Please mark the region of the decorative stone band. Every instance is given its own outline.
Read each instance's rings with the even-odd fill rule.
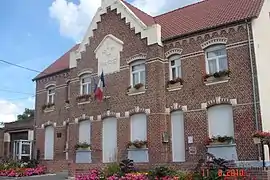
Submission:
[[[147,58],[147,54],[143,53],[139,53],[141,54],[137,54],[131,57],[130,57],[126,60],[127,62],[127,64],[129,64],[135,61],[140,60],[145,60]]]
[[[55,121],[54,123],[50,121],[47,121],[47,122],[41,125],[42,130],[43,129],[47,127],[47,126],[51,126],[56,127],[57,125],[57,124]]]
[[[179,54],[180,56],[183,50],[179,48],[174,48],[172,49],[171,49],[165,52],[165,57],[168,58],[172,55],[175,54]]]
[[[128,111],[125,112],[125,117],[127,118],[135,114],[141,113],[145,113],[147,115],[151,114],[150,113],[150,109],[140,108],[139,106],[135,106],[134,109],[132,109]]]
[[[212,45],[217,44],[226,44],[227,42],[227,38],[223,37],[217,37],[219,38],[214,38],[207,41],[201,44],[201,48],[204,49]]]
[[[201,109],[206,109],[212,106],[220,104],[231,104],[232,106],[236,106],[237,104],[237,99],[232,99],[226,98],[216,97],[215,99],[205,102],[207,103],[202,103],[201,105]]]
[[[177,103],[173,103],[173,105],[168,108],[165,108],[165,113],[168,114],[169,114],[173,111],[182,110],[183,112],[187,112],[187,106],[182,106]]]

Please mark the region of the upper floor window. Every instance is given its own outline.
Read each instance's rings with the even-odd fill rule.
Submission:
[[[180,55],[173,55],[169,57],[170,73],[170,80],[174,80],[178,78],[181,78],[182,75],[181,70],[181,64]]]
[[[47,104],[54,104],[55,98],[55,86],[51,86],[47,88]]]
[[[207,74],[213,74],[217,72],[228,70],[227,54],[225,45],[214,45],[216,46],[212,46],[206,49],[206,66]]]
[[[140,83],[145,84],[145,65],[144,61],[138,61],[134,63],[131,66],[131,85],[133,86]]]
[[[81,76],[80,85],[80,91],[81,95],[83,95],[90,94],[91,92],[91,76],[88,74],[83,75]]]

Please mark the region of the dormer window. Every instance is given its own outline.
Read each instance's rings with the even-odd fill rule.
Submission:
[[[83,95],[87,95],[91,93],[91,78],[90,74],[85,74],[81,76],[80,85],[80,94]]]
[[[205,50],[206,56],[206,68],[207,74],[213,74],[217,72],[228,70],[227,54],[225,45],[215,45],[210,47]]]
[[[54,104],[55,100],[55,86],[51,86],[47,88],[47,104]]]

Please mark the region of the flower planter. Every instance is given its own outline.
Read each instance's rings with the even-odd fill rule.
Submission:
[[[127,94],[130,94],[144,92],[145,90],[145,86],[143,86],[137,89],[132,87],[128,89]]]
[[[92,149],[89,147],[85,148],[77,148],[76,151],[90,151]]]
[[[220,81],[225,81],[229,79],[229,77],[228,76],[218,77],[211,76],[207,78],[206,77],[205,82],[208,83]]]
[[[140,149],[147,148],[147,146],[146,145],[140,146],[142,147],[137,147],[133,145],[131,145],[127,148],[130,149]]]
[[[261,139],[257,137],[253,137],[253,140],[255,144],[260,144],[261,143]]]
[[[168,90],[177,89],[182,87],[183,85],[179,82],[175,82],[177,83],[169,84],[168,85],[167,91]]]
[[[221,142],[215,141],[217,142],[211,142],[210,145],[222,145],[231,144],[233,142],[229,141]]]

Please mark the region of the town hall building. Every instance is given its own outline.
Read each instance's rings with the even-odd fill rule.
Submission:
[[[36,133],[36,141],[35,148],[40,151],[40,157],[52,170],[64,169],[70,166],[87,169],[101,166],[105,163],[116,162],[125,158],[133,159],[135,164],[147,167],[157,164],[177,164],[179,168],[191,168],[209,152],[218,157],[238,161],[246,161],[259,160],[262,151],[253,143],[251,134],[257,130],[270,130],[270,124],[267,120],[270,116],[267,107],[270,102],[268,95],[270,85],[267,81],[269,64],[270,21],[269,17],[270,5],[269,0],[206,0],[153,17],[140,10],[123,0],[102,0],[102,5],[97,11],[81,43],[76,45],[47,68],[34,79],[36,83]],[[95,98],[94,93],[102,73],[104,74],[103,100],[99,101]]]

